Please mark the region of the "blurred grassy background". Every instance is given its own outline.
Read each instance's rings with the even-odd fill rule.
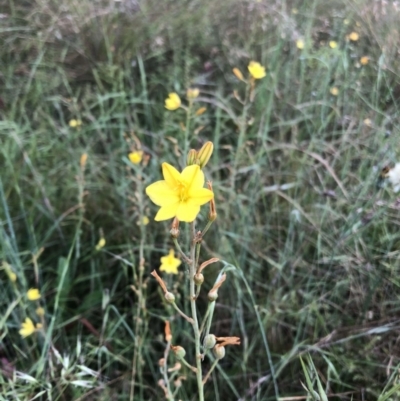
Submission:
[[[376,187],[380,168],[399,159],[399,6],[397,2],[364,1],[246,1],[64,0],[0,0],[0,118],[0,260],[1,264],[0,391],[1,400],[162,400],[157,363],[164,353],[163,320],[171,317],[174,342],[190,350],[191,328],[162,304],[159,291],[149,274],[171,247],[168,224],[153,222],[156,209],[144,195],[144,187],[161,177],[160,163],[164,161],[183,167],[183,111],[165,111],[164,100],[172,90],[184,97],[186,87],[195,86],[202,91],[196,107],[207,106],[207,112],[197,118],[191,146],[198,148],[208,139],[215,143],[215,152],[205,172],[213,181],[219,217],[205,240],[203,257],[219,256],[236,267],[220,291],[213,330],[218,336],[239,335],[243,345],[230,348],[206,388],[208,400],[242,400],[307,399],[299,355],[310,352],[331,400],[383,399],[389,390],[398,388],[399,348],[399,204],[393,191]],[[243,94],[243,86],[231,72],[234,66],[246,73],[249,60],[257,60],[267,67],[267,77],[257,83],[256,100],[246,109],[248,125],[241,137],[236,124],[243,111],[232,91]],[[23,340],[17,332],[26,317],[34,318],[35,307],[24,299],[26,290],[37,286],[42,293],[41,305],[45,307],[46,338],[36,334]],[[187,376],[178,399],[195,400],[195,383],[189,372],[181,371]],[[186,297],[184,272],[169,280],[180,302]],[[146,156],[142,165],[131,165],[126,155],[140,145]],[[213,283],[218,267],[207,270],[206,289]],[[83,153],[89,154],[84,175],[79,162]],[[13,284],[6,273],[6,264],[18,275]],[[97,252],[95,246],[103,235],[107,245]],[[81,127],[69,127],[71,119],[81,119]],[[151,219],[147,226],[139,224],[144,215]],[[359,34],[358,41],[348,39],[351,31]],[[266,356],[269,344],[273,370]],[[297,48],[297,40],[304,40],[304,49]],[[360,57],[368,57],[368,64],[361,64]]]

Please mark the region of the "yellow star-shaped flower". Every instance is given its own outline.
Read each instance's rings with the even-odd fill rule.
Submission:
[[[26,318],[24,322],[21,325],[21,329],[19,330],[19,334],[24,338],[29,336],[33,334],[36,330],[36,328],[33,322],[30,318]]]
[[[266,76],[265,67],[264,67],[259,63],[254,61],[250,61],[249,66],[248,64],[248,69],[251,75],[254,79],[261,79],[265,77]]]
[[[181,105],[181,100],[178,94],[176,93],[169,93],[169,97],[166,99],[165,100],[165,108],[171,111],[177,110]]]
[[[28,290],[26,295],[27,295],[28,300],[33,301],[39,300],[41,297],[41,295],[38,289],[34,288],[32,288]]]
[[[211,200],[214,196],[213,192],[208,189],[204,188],[204,174],[201,170],[199,165],[192,165],[187,167],[180,173],[171,165],[163,162],[162,167],[164,180],[158,181],[150,185],[146,189],[146,193],[154,203],[161,207],[154,219],[157,221],[167,220],[176,217],[181,221],[186,222],[193,222],[200,211],[200,206],[205,204]]]
[[[175,258],[173,249],[172,248],[167,256],[164,256],[160,258],[161,262],[160,271],[164,271],[168,274],[178,274],[178,268],[181,264],[182,263],[180,259],[176,258]]]

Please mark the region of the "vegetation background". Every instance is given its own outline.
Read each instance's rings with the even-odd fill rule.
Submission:
[[[191,350],[191,328],[162,303],[158,287],[149,275],[171,247],[168,223],[153,222],[156,209],[144,195],[143,187],[160,178],[160,162],[183,166],[183,111],[166,111],[163,100],[174,90],[183,98],[187,87],[199,87],[202,93],[196,105],[208,108],[195,122],[191,144],[195,149],[210,139],[216,148],[205,172],[213,181],[219,217],[204,242],[204,258],[218,256],[235,266],[219,294],[213,331],[219,336],[240,335],[242,346],[230,347],[206,387],[206,400],[298,400],[313,396],[304,389],[305,375],[298,356],[310,354],[329,400],[398,400],[399,339],[399,202],[391,188],[376,187],[381,167],[398,160],[400,83],[399,75],[400,11],[399,2],[364,0],[323,1],[211,0],[164,1],[152,0],[0,0],[0,222],[0,400],[162,400],[158,362],[164,351],[164,319],[172,319],[173,342]],[[244,87],[231,72],[235,66],[245,73],[250,59],[266,65],[267,77],[257,82],[256,100],[247,108],[247,129],[241,142],[234,119],[243,112],[234,90],[241,96]],[[26,316],[37,322],[34,303],[26,301],[25,292],[33,286],[41,290],[46,336],[36,333],[22,340],[18,332]],[[195,382],[189,372],[182,370],[184,379],[179,399],[196,400]],[[167,278],[180,302],[186,297],[184,272]],[[127,153],[140,147],[146,154],[140,166],[128,162]],[[206,270],[206,288],[213,283],[219,267]],[[14,283],[7,274],[7,265],[18,276]],[[88,156],[84,171],[79,164],[82,153]],[[73,119],[82,121],[81,126],[69,126]],[[101,238],[107,240],[104,248],[96,247]],[[353,31],[359,34],[358,41],[348,38]],[[148,225],[141,224],[145,215],[151,219]]]

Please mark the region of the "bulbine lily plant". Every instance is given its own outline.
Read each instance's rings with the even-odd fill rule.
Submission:
[[[212,319],[219,288],[226,279],[226,273],[220,274],[214,285],[208,293],[208,308],[201,322],[198,315],[197,302],[204,280],[203,271],[208,265],[218,262],[218,258],[212,258],[201,263],[199,259],[202,239],[217,217],[214,195],[211,182],[207,181],[207,188],[205,188],[205,176],[202,170],[209,160],[213,150],[212,142],[206,142],[199,151],[192,149],[188,152],[187,165],[181,173],[174,167],[167,163],[162,163],[162,169],[164,180],[157,181],[146,188],[146,193],[155,204],[160,207],[155,217],[156,221],[173,219],[170,233],[176,249],[188,268],[187,277],[189,284],[190,315],[186,315],[176,303],[174,294],[168,290],[167,285],[155,270],[151,273],[161,286],[166,302],[172,305],[175,309],[192,327],[194,335],[195,354],[191,358],[187,358],[185,348],[181,345],[173,345],[170,323],[166,321],[165,334],[167,346],[164,356],[159,363],[163,378],[159,383],[164,391],[166,399],[170,401],[174,400],[182,380],[172,380],[183,363],[188,368],[196,375],[198,391],[198,400],[204,401],[204,386],[217,364],[225,355],[225,345],[239,345],[241,340],[237,337],[218,337],[210,332]],[[168,256],[163,257],[160,271],[176,273],[181,261],[173,255],[175,251],[171,250]],[[190,225],[189,254],[185,253],[180,243],[180,234],[179,225],[181,221]],[[202,206],[209,204],[209,209],[207,222],[203,230],[197,230],[196,219]],[[207,354],[211,355],[211,349],[213,354],[211,367],[203,375],[202,362]],[[180,363],[169,369],[168,358],[170,350],[176,356]]]

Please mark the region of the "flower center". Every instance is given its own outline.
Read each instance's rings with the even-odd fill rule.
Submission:
[[[178,193],[179,198],[181,202],[183,202],[187,201],[188,197],[189,197],[188,192],[189,187],[188,183],[182,180],[180,180],[177,185],[176,190]]]

